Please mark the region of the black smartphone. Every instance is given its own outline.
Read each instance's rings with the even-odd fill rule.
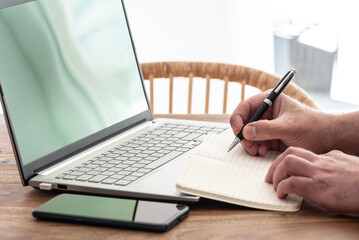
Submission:
[[[51,220],[70,222],[78,222],[105,226],[120,227],[154,231],[166,231],[175,225],[188,215],[189,211],[189,207],[182,204],[138,200],[96,196],[69,194],[60,194],[33,210],[32,215],[37,218]]]

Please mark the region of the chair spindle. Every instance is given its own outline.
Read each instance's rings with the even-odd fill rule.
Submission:
[[[205,113],[208,114],[209,110],[209,102],[210,86],[210,81],[211,79],[209,75],[207,73],[206,78],[206,94],[205,109]]]
[[[193,90],[192,92],[193,86],[193,78],[194,74],[193,73],[189,73],[188,80],[189,78],[189,82],[188,97],[188,114],[192,113],[191,112],[192,100],[192,94]]]

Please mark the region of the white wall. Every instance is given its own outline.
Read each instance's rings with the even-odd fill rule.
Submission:
[[[268,20],[269,14],[265,6],[258,8],[258,3],[267,3],[262,0],[249,1],[239,0],[126,0],[125,4],[138,55],[141,62],[170,60],[189,61],[205,61],[235,63],[247,63],[252,66],[272,71],[273,65],[272,54],[272,23]]]
[[[125,3],[132,33],[140,62],[167,61],[197,61],[230,63],[244,65],[270,72],[273,72],[273,27],[267,1],[263,0],[145,0],[127,0]],[[175,82],[175,88],[174,113],[185,113],[187,109],[187,83]],[[210,112],[215,113],[220,113],[223,102],[223,85],[219,82],[214,82],[211,87]],[[155,112],[168,112],[167,95],[168,83],[160,86],[155,84]],[[204,111],[205,81],[199,81],[194,87],[195,97],[193,107],[193,113],[200,113]],[[229,94],[228,113],[232,113],[239,101],[240,86],[231,87]],[[175,96],[183,96],[181,99]]]

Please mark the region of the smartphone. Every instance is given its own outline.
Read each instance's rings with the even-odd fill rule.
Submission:
[[[99,225],[105,226],[120,227],[163,232],[168,230],[179,222],[189,214],[189,207],[183,204],[169,203],[139,200],[115,198],[107,197],[83,195],[71,194],[60,194],[52,199],[33,210],[32,215],[37,218],[51,220],[70,222],[76,222]]]

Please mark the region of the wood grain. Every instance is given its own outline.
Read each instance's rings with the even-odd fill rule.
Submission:
[[[23,187],[20,182],[3,119],[1,116],[0,125],[0,159],[1,163],[0,168],[0,239],[135,239],[268,239],[357,239],[359,235],[359,223],[357,219],[334,214],[324,210],[305,200],[301,210],[295,213],[287,213],[256,210],[209,200],[203,199],[198,203],[190,206],[191,210],[187,218],[167,233],[157,233],[84,225],[43,221],[34,219],[31,214],[32,209],[54,197],[58,193],[35,190],[29,187]],[[204,115],[171,116],[167,115],[167,117],[185,117],[195,120],[207,120],[227,122],[230,117],[220,115],[211,117]],[[166,117],[165,115],[159,117]]]

